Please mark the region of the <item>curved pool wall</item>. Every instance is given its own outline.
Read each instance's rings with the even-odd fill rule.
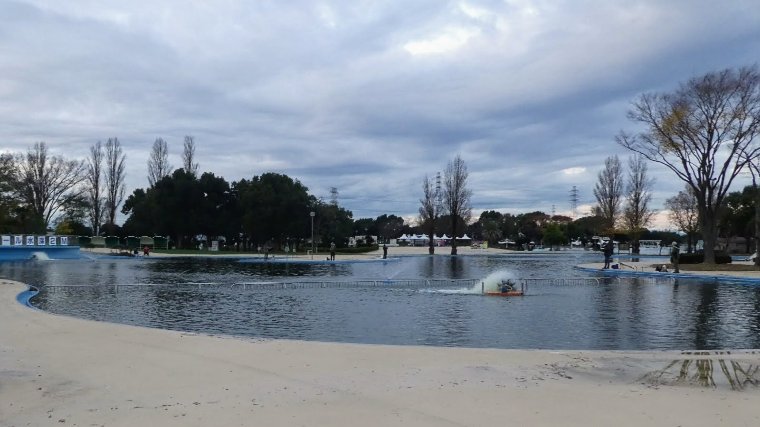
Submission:
[[[17,295],[17,302],[21,304],[30,308],[36,309],[36,307],[31,303],[31,299],[36,296],[40,292],[37,288],[30,286],[28,289],[22,292]]]
[[[35,257],[39,258],[39,254],[43,254],[47,259],[77,259],[81,258],[80,250],[80,246],[0,246],[0,261],[13,261],[34,259]]]
[[[698,278],[606,276],[597,271],[581,271],[573,266],[597,261],[598,256],[514,256],[406,257],[391,263],[319,264],[251,264],[222,259],[135,259],[0,263],[0,276],[39,286],[41,292],[32,300],[34,306],[49,312],[103,321],[202,333],[352,343],[504,348],[645,350],[722,349],[760,348],[760,286],[707,281]],[[272,282],[348,282],[374,278],[398,284],[403,279],[451,279],[452,283],[481,278],[501,269],[516,277],[533,279],[526,297],[510,298],[482,297],[477,290],[428,280],[436,286],[378,286],[288,287],[252,286]],[[599,280],[561,280],[592,277]]]

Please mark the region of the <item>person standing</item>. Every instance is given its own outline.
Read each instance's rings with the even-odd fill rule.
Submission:
[[[383,247],[383,259],[387,259],[387,256],[388,248],[386,244],[384,244]]]
[[[679,273],[679,260],[680,250],[679,246],[677,242],[673,242],[671,250],[670,255],[671,264],[673,265],[674,273]]]
[[[603,269],[609,269],[612,260],[612,256],[614,252],[614,246],[613,242],[610,240],[605,243],[603,247],[604,261],[604,265]]]
[[[333,261],[335,260],[335,251],[336,247],[334,241],[332,241],[330,247],[330,260]]]

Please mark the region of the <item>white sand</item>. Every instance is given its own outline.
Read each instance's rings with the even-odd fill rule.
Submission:
[[[648,372],[664,368],[671,360],[695,357],[675,352],[537,351],[357,345],[276,340],[262,341],[214,337],[89,321],[36,311],[16,303],[15,296],[25,288],[22,284],[0,280],[0,426],[74,425],[79,426],[475,426],[505,425],[622,426],[760,426],[760,390],[731,391],[728,387],[702,388],[692,385],[658,385],[640,378]],[[760,352],[739,352],[734,354],[697,356],[715,361],[715,378],[721,375],[718,359],[760,365]],[[679,364],[664,379],[677,373]]]

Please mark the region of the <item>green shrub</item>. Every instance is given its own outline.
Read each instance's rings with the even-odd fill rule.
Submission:
[[[699,264],[704,262],[704,253],[683,253],[679,255],[679,264]],[[732,261],[730,255],[720,252],[715,252],[715,260],[716,264],[730,264]]]

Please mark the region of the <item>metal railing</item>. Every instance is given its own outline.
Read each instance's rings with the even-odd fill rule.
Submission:
[[[186,289],[221,288],[244,290],[263,290],[308,289],[344,289],[377,288],[416,289],[422,288],[437,289],[474,288],[479,285],[482,292],[486,283],[481,279],[359,279],[355,280],[321,280],[246,282],[223,283],[219,282],[151,283],[120,284],[103,286],[81,285],[48,285],[43,288],[47,290],[83,288],[98,289],[112,289],[116,291],[149,287],[156,288],[180,287]],[[526,278],[514,279],[515,287],[526,293],[530,287],[555,286],[588,286],[601,284],[600,278],[583,277],[581,278]]]

